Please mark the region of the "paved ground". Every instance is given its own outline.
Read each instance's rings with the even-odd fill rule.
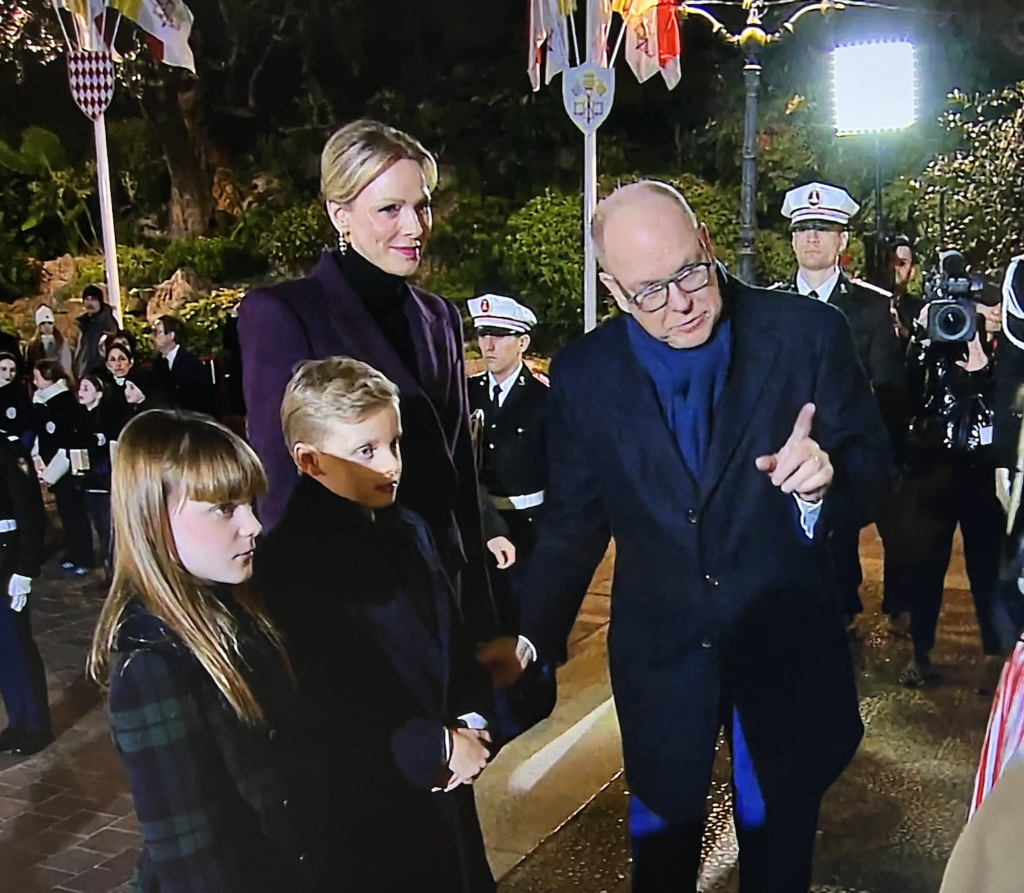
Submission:
[[[814,890],[818,893],[935,893],[940,886],[943,869],[963,822],[991,698],[978,692],[994,683],[982,660],[959,545],[950,572],[938,644],[933,656],[938,677],[920,691],[909,691],[896,684],[897,673],[909,657],[909,643],[890,637],[878,612],[881,596],[878,538],[866,532],[861,544],[867,580],[861,592],[867,609],[851,642],[859,677],[861,711],[867,730],[864,743],[850,768],[830,792],[824,804],[816,857]],[[626,893],[629,889],[629,857],[625,825],[628,786],[619,777],[558,833],[552,836],[502,881],[501,893]],[[726,758],[720,754],[718,779],[711,794],[713,832],[706,844],[709,854],[701,889],[718,893],[736,890],[735,849],[729,816]],[[800,647],[799,630],[793,630],[794,647]]]
[[[977,693],[983,670],[959,552],[953,561],[935,666],[943,678],[914,693],[894,684],[908,647],[886,635],[877,613],[880,594],[878,545],[867,535],[862,548],[868,580],[863,590],[868,609],[851,644],[860,674],[863,713],[868,731],[862,751],[825,803],[815,877],[819,893],[935,893],[943,866],[961,825],[990,699]],[[44,753],[26,760],[0,756],[0,893],[29,893],[45,890],[99,893],[122,890],[134,864],[140,844],[124,780],[110,744],[99,693],[81,679],[82,662],[103,592],[95,579],[84,583],[44,582],[31,597],[38,636],[48,668],[59,741]],[[624,825],[627,787],[620,777],[502,880],[501,893],[627,893],[629,865]],[[704,889],[722,892],[735,889],[727,788],[719,782],[712,792],[713,824]],[[600,599],[592,599],[578,632],[593,634],[603,624],[607,612]],[[794,647],[799,647],[799,630],[793,630]]]

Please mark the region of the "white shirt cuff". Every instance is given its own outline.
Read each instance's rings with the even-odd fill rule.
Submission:
[[[516,655],[520,662],[524,671],[530,663],[537,660],[537,652],[535,646],[525,637],[521,635],[518,638],[518,642],[516,650]]]
[[[809,539],[813,539],[815,529],[824,501],[823,499],[815,503],[811,503],[801,499],[798,495],[794,494],[800,513],[800,522],[802,530]]]

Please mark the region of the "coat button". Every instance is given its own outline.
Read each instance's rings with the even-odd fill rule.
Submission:
[[[708,584],[714,587],[718,586],[718,580],[710,575],[705,575],[705,579]]]
[[[491,429],[496,429],[496,424],[494,423],[493,422],[490,426]]]
[[[271,729],[269,732],[269,740],[274,741],[277,737],[278,733],[276,729]]]
[[[701,642],[702,648],[706,649],[710,649],[712,646],[712,642],[707,636],[703,637]]]
[[[282,806],[287,809],[290,805],[290,800],[286,798],[282,802]]]
[[[523,429],[522,428],[518,428],[517,431],[517,433],[521,434],[523,433]]]
[[[308,855],[304,853],[299,856],[298,860],[300,864],[304,864],[306,863],[308,859]]]
[[[693,509],[689,509],[686,513],[686,518],[688,522],[692,524],[696,524],[698,520],[698,513]]]

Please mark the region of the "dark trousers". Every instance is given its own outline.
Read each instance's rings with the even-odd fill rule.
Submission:
[[[498,569],[490,558],[489,575],[493,595],[499,616],[499,629],[502,634],[517,634],[519,630],[519,590],[525,577],[528,561],[536,545],[537,535],[532,509],[519,511],[503,511],[499,513],[508,528],[508,538],[516,548],[516,561],[512,568]]]
[[[857,615],[863,611],[863,605],[859,595],[859,588],[863,580],[859,552],[860,527],[857,522],[846,519],[839,519],[834,526],[830,540],[834,573],[843,613],[847,615]]]
[[[79,567],[92,568],[94,561],[91,528],[83,491],[70,475],[66,475],[50,488],[55,498],[57,510],[63,528],[65,544],[64,561]]]
[[[807,893],[810,886],[813,855],[820,803],[788,798],[781,803],[766,803],[766,822],[757,829],[744,828],[738,821],[736,829],[739,847],[739,893]],[[698,879],[704,827],[703,823],[671,825],[646,834],[632,836],[632,893],[677,893],[694,890]]]
[[[10,577],[6,575],[1,577],[3,592],[0,602],[0,690],[8,718],[8,727],[31,731],[52,732],[45,669],[38,649],[32,636],[30,614],[31,602],[20,612],[13,611],[6,593]]]
[[[945,576],[950,561],[955,530],[959,522],[964,542],[964,556],[985,654],[999,654],[1000,647],[993,616],[1002,551],[1005,514],[995,494],[994,470],[959,460],[945,458],[905,478],[898,496],[898,512],[887,548],[885,564],[886,602],[890,608],[908,607],[911,615],[910,629],[917,657],[927,656],[934,646],[937,623],[942,603]]]
[[[108,569],[112,566],[111,539],[112,535],[110,505],[110,492],[86,491],[84,497],[87,514],[97,532],[104,567]]]

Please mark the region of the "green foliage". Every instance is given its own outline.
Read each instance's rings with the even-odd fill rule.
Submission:
[[[454,205],[447,212],[437,211],[423,277],[425,287],[452,300],[464,300],[485,289],[506,286],[502,267],[509,215],[513,209],[510,202],[496,197],[483,197],[474,193],[440,198],[439,208],[454,200]]]
[[[244,289],[217,289],[210,296],[185,304],[180,313],[180,317],[186,326],[189,349],[198,356],[219,355],[223,350],[224,330],[229,318],[238,305],[244,295]]]
[[[123,314],[122,327],[133,339],[135,346],[135,355],[137,360],[148,359],[156,354],[149,335],[149,327],[146,319],[130,314]]]
[[[321,203],[317,200],[310,200],[289,195],[283,201],[278,195],[273,198],[259,197],[248,206],[228,237],[230,243],[248,255],[261,269],[253,269],[250,274],[268,269],[279,275],[292,275],[308,270],[315,262],[326,247],[334,243],[336,237]]]
[[[1024,229],[1021,225],[1021,210],[1024,206],[1024,80],[1003,90],[980,96],[969,97],[961,93],[952,93],[944,124],[952,149],[934,159],[916,185],[926,218],[925,235],[926,249],[940,247],[940,242],[961,249],[976,269],[992,276],[998,275],[1012,256],[1024,249]],[[945,234],[940,233],[940,202],[944,198]]]
[[[542,335],[556,342],[564,341],[582,331],[582,285],[583,263],[582,202],[579,194],[566,194],[548,189],[511,216],[508,221],[508,232],[505,238],[503,267],[509,286],[532,308],[543,323]]]

